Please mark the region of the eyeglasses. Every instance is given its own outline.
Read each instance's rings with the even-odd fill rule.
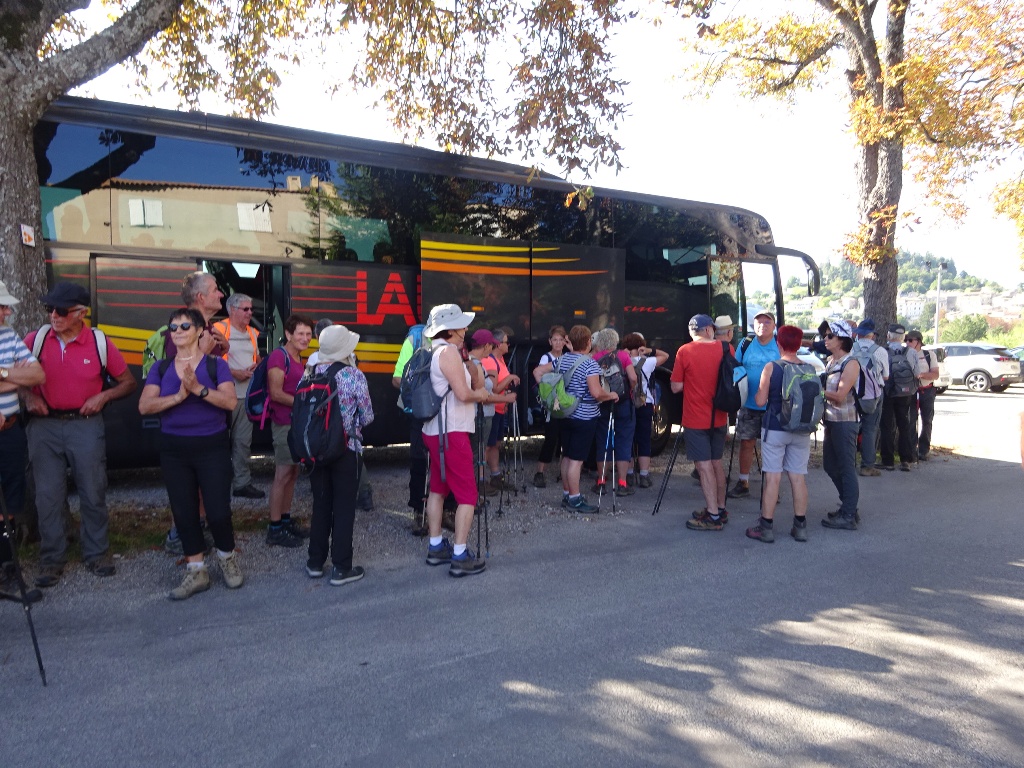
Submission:
[[[254,309],[250,306],[251,307],[237,307],[238,311],[251,313]]]
[[[836,337],[836,335],[832,333],[827,333],[825,337],[827,339],[832,339]]]
[[[170,332],[175,332],[179,330],[188,331],[193,327],[193,323],[185,321],[179,324],[173,323],[169,324],[168,328]]]
[[[61,308],[55,307],[51,305],[44,305],[44,308],[47,314],[52,314],[56,313],[59,317],[65,318],[72,312],[82,311],[83,307]]]

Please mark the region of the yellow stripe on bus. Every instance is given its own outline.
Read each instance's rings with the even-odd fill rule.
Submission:
[[[101,324],[97,327],[110,337],[141,340],[144,346],[147,339],[154,333],[156,329],[152,329],[148,330],[118,326]]]

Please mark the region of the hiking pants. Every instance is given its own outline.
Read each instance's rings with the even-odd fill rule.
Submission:
[[[859,497],[859,483],[857,473],[857,446],[858,422],[834,422],[826,421],[823,445],[823,468],[833,482],[839,494],[841,505],[839,511],[842,516],[848,519],[853,519],[858,511]]]
[[[898,444],[901,462],[916,462],[916,452],[917,436],[911,423],[910,408],[916,406],[915,396],[891,397],[887,395],[883,402],[883,410],[881,422],[881,459],[884,467],[893,467],[895,460],[894,452]]]
[[[934,386],[923,388],[918,391],[920,427],[918,442],[918,457],[926,456],[930,453],[932,428],[937,392]]]
[[[881,421],[885,399],[872,413],[861,416],[860,427],[861,443],[860,450],[862,468],[873,468],[876,463],[878,443],[879,426]]]

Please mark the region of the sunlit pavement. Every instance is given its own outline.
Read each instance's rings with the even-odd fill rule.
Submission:
[[[517,540],[492,542],[488,571],[460,581],[419,561],[386,568],[368,562],[364,581],[337,589],[295,574],[256,577],[235,593],[217,587],[180,605],[127,583],[124,602],[87,594],[75,601],[44,602],[33,610],[51,685],[41,687],[21,609],[0,604],[0,682],[7,707],[0,735],[0,762],[12,766],[206,765],[497,766],[1020,765],[1024,763],[1024,552],[1019,518],[1024,484],[1019,458],[1019,412],[1024,409],[1024,386],[994,396],[952,389],[938,400],[934,443],[958,448],[967,458],[937,455],[914,471],[861,479],[862,528],[855,532],[824,530],[818,521],[838,500],[822,471],[811,473],[810,542],[789,539],[789,492],[779,506],[776,544],[764,545],[742,535],[757,517],[757,497],[730,503],[732,520],[723,533],[687,532],[683,521],[700,502],[686,473],[673,478],[663,512],[584,520],[554,520]]]

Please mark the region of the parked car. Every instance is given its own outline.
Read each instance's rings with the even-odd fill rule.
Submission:
[[[1003,392],[1012,384],[1024,382],[1021,370],[1021,361],[1015,358],[1006,348],[983,343],[951,343],[938,345],[945,353],[944,365],[950,374],[952,384],[965,386],[970,390],[976,392]],[[936,348],[930,345],[928,349]]]
[[[927,346],[926,348],[930,354],[935,356],[938,365],[939,375],[934,384],[936,394],[942,395],[952,383],[952,379],[945,364],[945,350],[941,347]]]

